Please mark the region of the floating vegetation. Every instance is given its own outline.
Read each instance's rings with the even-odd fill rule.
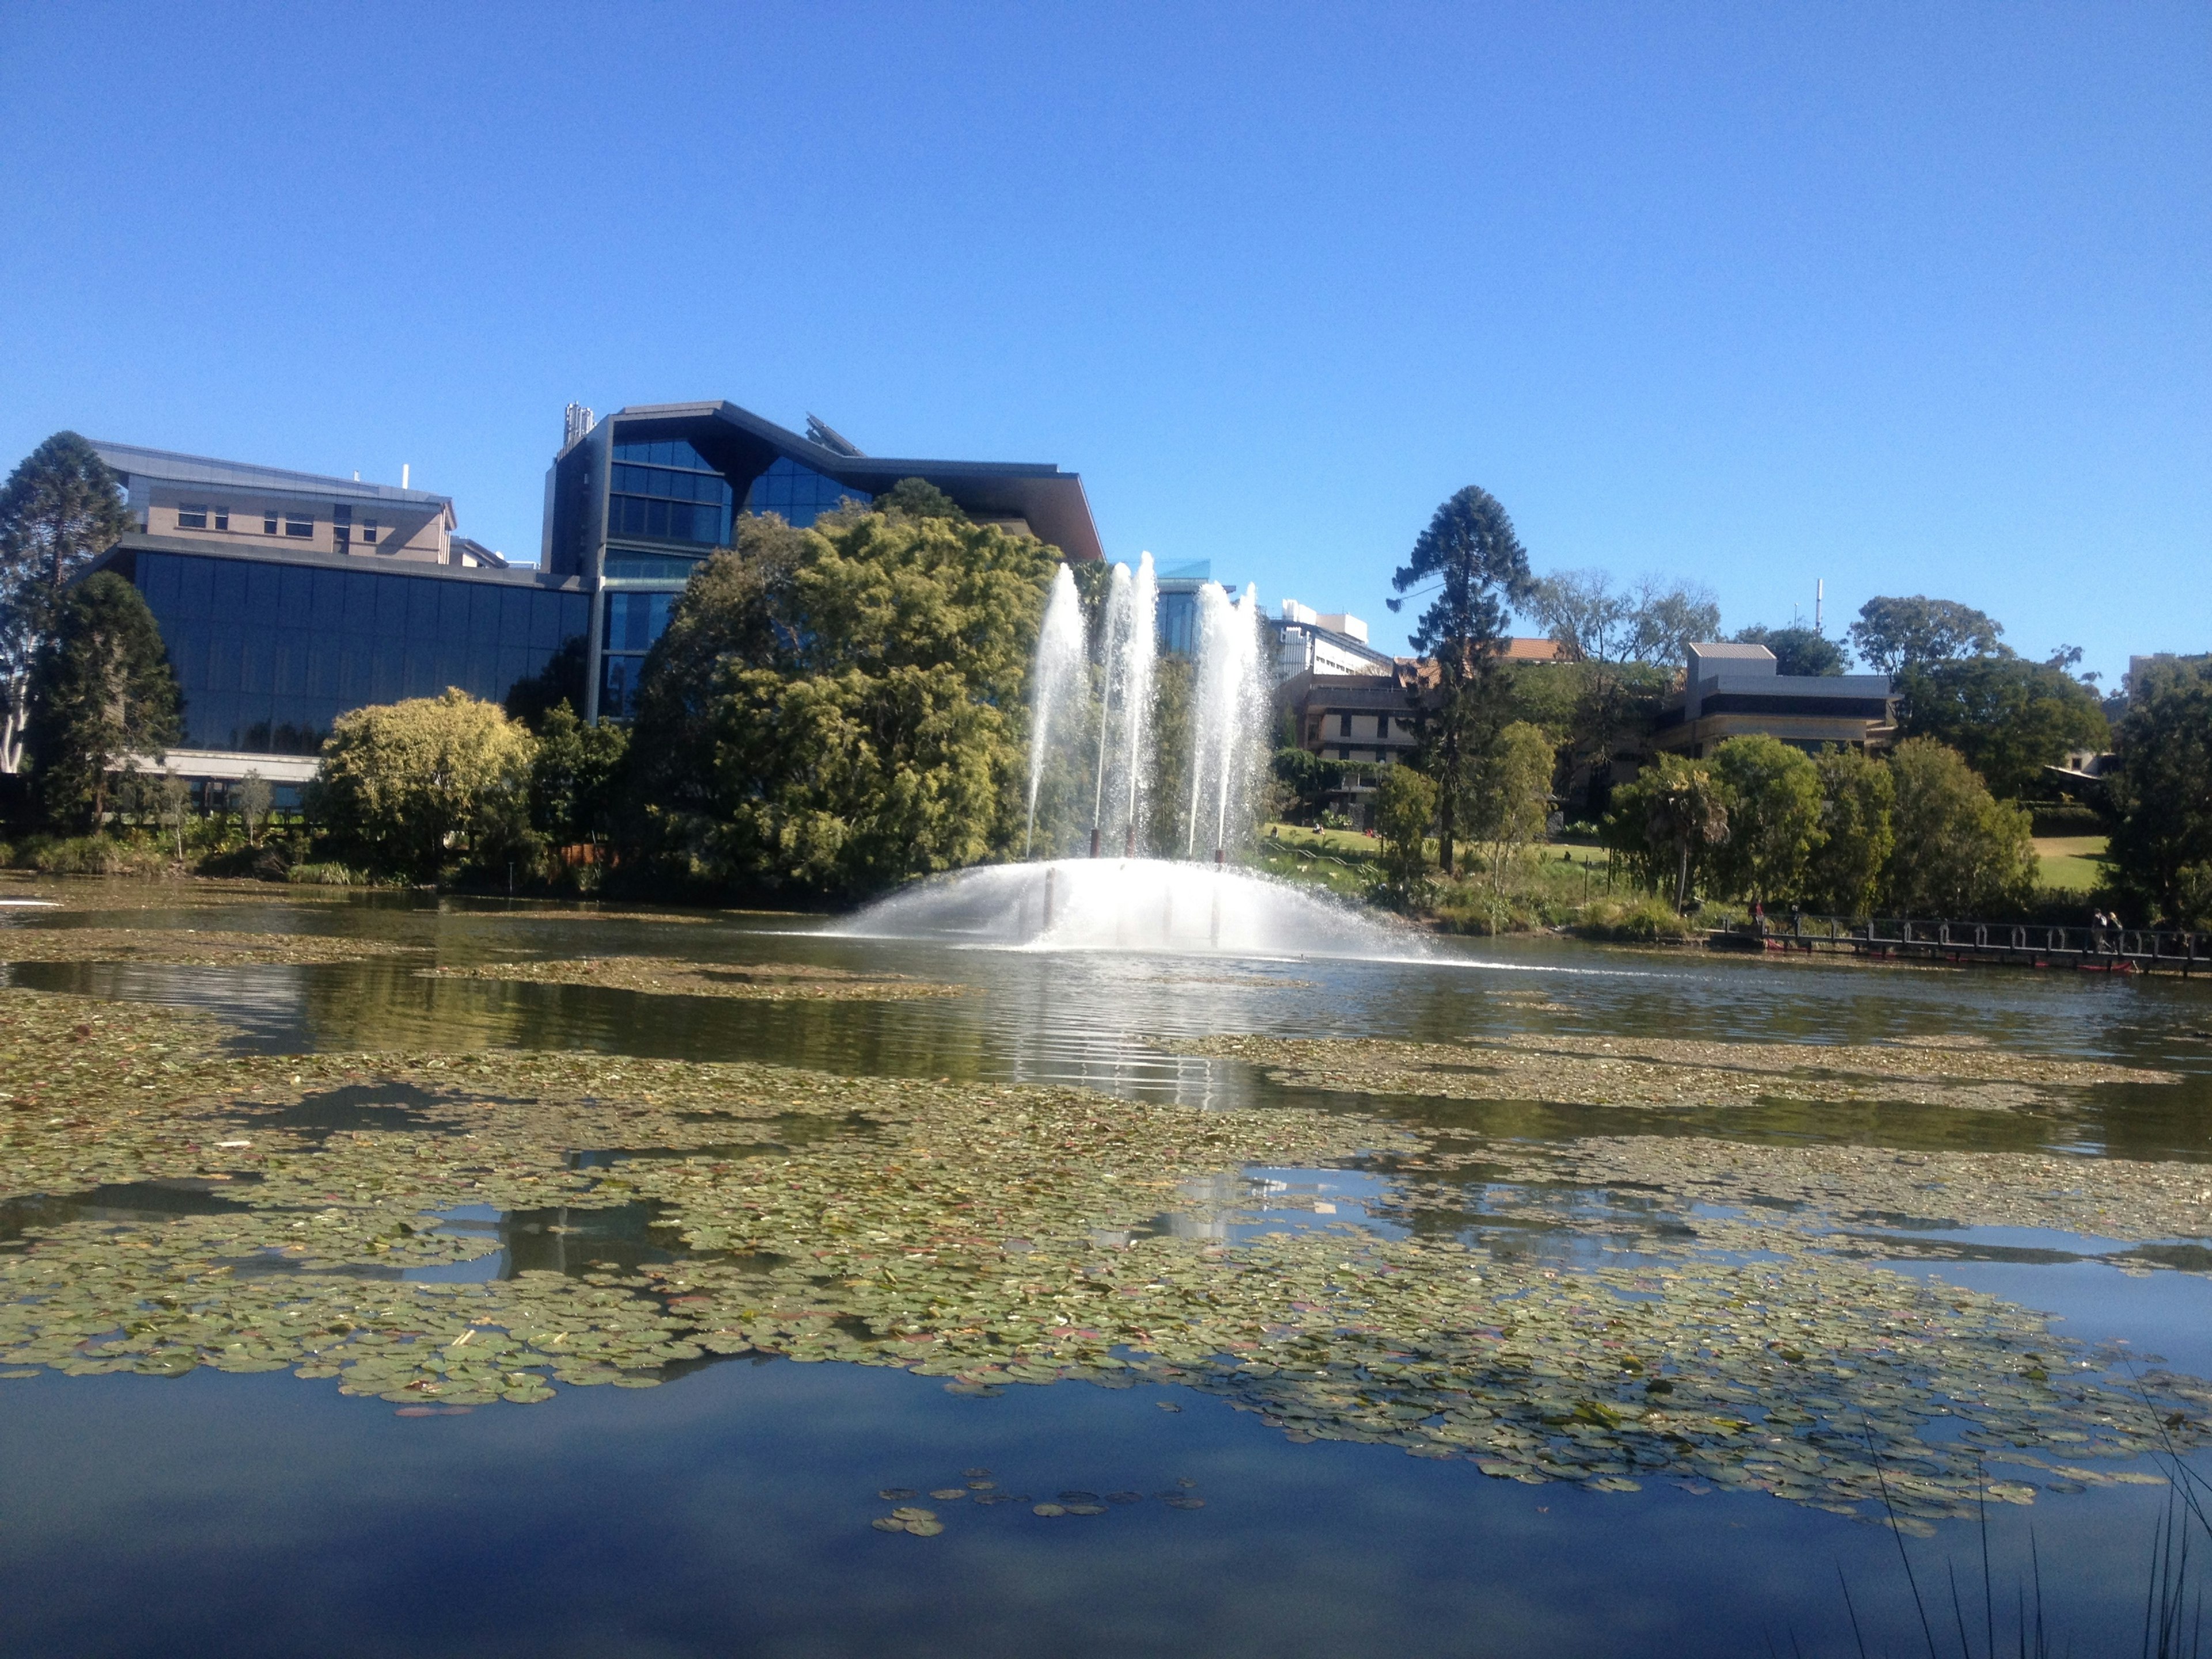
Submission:
[[[282,963],[307,965],[352,962],[416,953],[422,947],[350,936],[191,930],[185,928],[0,927],[0,963],[121,963],[193,966],[223,966]]]
[[[594,909],[456,908],[451,912],[479,920],[529,922],[546,921],[564,923],[588,921],[664,924],[700,925],[720,920],[719,916],[701,913],[670,913]]]
[[[1914,1104],[1989,1109],[2045,1108],[2074,1103],[2086,1086],[2113,1083],[2171,1084],[2182,1080],[2171,1073],[2010,1053],[1975,1044],[1923,1040],[1873,1045],[1736,1042],[1641,1037],[1498,1033],[1448,1045],[1371,1039],[1299,1039],[1239,1035],[1164,1041],[1170,1052],[1255,1063],[1286,1085],[1356,1092],[1639,1108],[1745,1106],[1777,1099],[1817,1103]]]
[[[682,1366],[744,1352],[901,1367],[982,1396],[1018,1383],[1179,1386],[1222,1396],[1299,1441],[1348,1440],[1469,1462],[1494,1477],[1629,1492],[1655,1478],[1769,1492],[1850,1514],[1878,1510],[1881,1479],[1911,1527],[1971,1513],[1991,1463],[2020,1469],[2000,1498],[2076,1488],[2098,1462],[2205,1443],[2212,1384],[2163,1372],[2112,1379],[2112,1356],[2070,1344],[2027,1309],[1846,1257],[1829,1237],[1786,1226],[1681,1238],[1575,1267],[1450,1236],[1388,1238],[1338,1223],[1224,1244],[1179,1223],[1231,1172],[1384,1158],[1436,1164],[1476,1152],[1349,1113],[1206,1109],[1061,1089],[834,1076],[787,1068],[518,1050],[442,1055],[219,1055],[212,1022],[173,1011],[0,991],[0,1061],[16,1093],[0,1114],[0,1180],[23,1200],[0,1237],[0,1371],[176,1373],[285,1369],[411,1410],[545,1401],[562,1386],[652,1387]],[[1522,1182],[1628,1181],[1637,1142],[1486,1150]],[[944,1526],[940,1506],[1024,1501],[971,1470],[968,1485],[883,1492],[901,1530]],[[408,1277],[520,1246],[526,1220],[577,1257],[575,1269],[522,1264],[479,1283]],[[299,1102],[337,1087],[392,1100],[387,1127],[314,1129]],[[2064,1159],[1974,1165],[1987,1194],[2063,1193]],[[1826,1181],[1841,1206],[1851,1169],[1748,1163],[1728,1194]],[[2167,1228],[2171,1167],[2147,1165],[2148,1231]],[[71,1214],[32,1194],[94,1194],[106,1182],[138,1196]],[[441,1218],[463,1205],[506,1212],[501,1231],[455,1231]],[[1654,1186],[1703,1203],[1693,1151]],[[1048,1501],[1065,1516],[1100,1513],[1119,1497],[1067,1491]],[[638,1239],[623,1266],[596,1239],[625,1217]],[[162,1215],[147,1194],[184,1189],[200,1212]],[[2122,1172],[2098,1201],[2124,1207],[2136,1178]],[[1204,1500],[1180,1486],[1162,1500],[1188,1510]]]
[[[1548,1201],[1537,1186],[1622,1189],[1645,1202],[1662,1196],[1679,1205],[1680,1225],[1704,1226],[1695,1206],[1759,1206],[1763,1225],[1793,1224],[1820,1233],[1846,1224],[2031,1227],[2134,1242],[2212,1237],[2212,1165],[2034,1152],[1913,1151],[1855,1145],[1761,1145],[1689,1136],[1607,1136],[1538,1146],[1461,1137],[1474,1145],[1433,1150],[1421,1159],[1422,1173],[1468,1170],[1514,1184],[1489,1207]],[[1449,1182],[1422,1178],[1401,1190],[1392,1207],[1462,1209],[1467,1193]]]
[[[793,963],[726,964],[648,957],[611,956],[560,960],[538,960],[437,967],[421,970],[422,976],[567,985],[591,985],[653,994],[714,996],[752,1000],[896,1000],[961,995],[964,987],[886,975],[863,974],[834,967]]]

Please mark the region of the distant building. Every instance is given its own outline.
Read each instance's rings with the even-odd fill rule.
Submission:
[[[1814,754],[1830,744],[1869,750],[1883,747],[1894,734],[1894,701],[1887,676],[1782,676],[1773,653],[1764,645],[1704,642],[1688,646],[1682,685],[1664,699],[1651,740],[1654,750],[1702,759],[1730,737],[1765,734]]]
[[[98,441],[93,447],[121,477],[137,527],[94,561],[88,570],[112,570],[135,583],[159,626],[182,693],[185,737],[167,759],[195,784],[228,785],[254,770],[285,793],[313,775],[319,748],[338,715],[356,708],[458,688],[497,702],[520,680],[538,674],[570,639],[580,648],[590,611],[581,583],[508,567],[500,555],[455,533],[452,500],[434,493]]]
[[[1079,477],[1049,464],[946,461],[871,457],[814,416],[803,437],[726,401],[629,406],[597,421],[580,404],[564,410],[564,443],[548,473],[541,563],[551,575],[580,582],[593,597],[586,652],[586,719],[626,719],[632,714],[647,653],[665,629],[672,605],[699,564],[717,548],[731,544],[738,514],[773,513],[799,527],[848,502],[864,506],[904,478],[919,477],[942,491],[973,519],[1037,537],[1074,561],[1097,561],[1103,553]]]
[[[1275,638],[1278,679],[1285,679],[1301,672],[1321,675],[1389,675],[1393,670],[1395,659],[1369,645],[1367,624],[1358,617],[1341,613],[1318,613],[1294,600],[1285,600],[1281,605],[1280,618],[1270,624]]]

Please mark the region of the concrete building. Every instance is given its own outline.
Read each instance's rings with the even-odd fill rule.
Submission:
[[[1319,613],[1293,599],[1281,605],[1279,619],[1270,623],[1276,638],[1277,675],[1282,680],[1301,672],[1322,675],[1389,675],[1393,671],[1395,659],[1369,644],[1367,624],[1359,617],[1342,613]]]
[[[1814,754],[1829,744],[1874,750],[1886,745],[1894,734],[1895,708],[1889,678],[1885,675],[1784,676],[1772,653],[1764,645],[1704,642],[1688,646],[1682,684],[1664,699],[1651,741],[1654,750],[1704,759],[1722,742],[1738,735],[1766,734]]]

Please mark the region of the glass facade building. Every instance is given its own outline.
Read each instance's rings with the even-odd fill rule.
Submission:
[[[651,647],[665,629],[674,601],[705,556],[735,542],[740,516],[775,514],[795,527],[807,527],[844,504],[866,506],[903,477],[921,477],[941,489],[973,517],[1037,535],[1078,560],[1100,557],[1097,538],[1079,478],[1052,465],[888,459],[865,455],[817,422],[803,438],[726,402],[628,407],[592,425],[573,427],[547,477],[543,565],[550,574],[578,580],[594,598],[587,655],[587,717],[626,720],[635,715],[638,687]]]
[[[538,674],[567,641],[587,634],[590,602],[579,584],[556,584],[527,570],[482,570],[391,562],[364,568],[340,556],[162,544],[164,538],[129,537],[97,563],[134,581],[158,623],[183,696],[184,748],[312,756],[339,714],[361,706],[437,695],[451,685],[489,701],[501,702],[516,682]]]

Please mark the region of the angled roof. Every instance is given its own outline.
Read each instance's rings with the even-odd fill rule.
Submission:
[[[775,454],[788,456],[839,482],[873,495],[887,490],[904,477],[920,477],[934,485],[974,517],[1022,519],[1039,538],[1079,562],[1102,559],[1103,551],[1079,477],[1048,463],[950,461],[848,453],[804,437],[725,400],[624,407],[605,418],[631,425],[665,422],[669,437],[684,436],[699,447],[711,463],[734,473],[759,472]]]
[[[452,498],[430,492],[103,441],[91,440],[90,446],[110,467],[126,477],[179,484],[198,484],[273,495],[301,495],[452,510]]]

